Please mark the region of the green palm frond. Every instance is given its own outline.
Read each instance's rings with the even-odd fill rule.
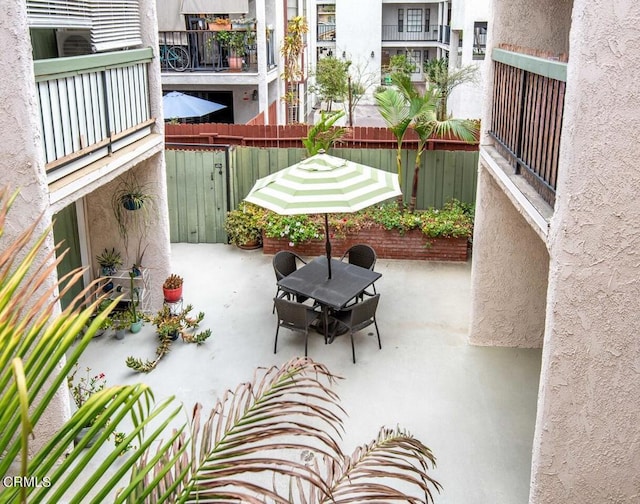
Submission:
[[[63,494],[68,502],[89,502],[88,495],[106,496],[114,493],[123,475],[142,452],[162,433],[162,429],[141,435],[152,420],[168,423],[180,409],[168,410],[169,402],[152,409],[152,395],[144,385],[113,387],[94,396],[81,408],[48,440],[37,440],[40,449],[26,459],[29,435],[61,389],[66,390],[67,376],[110,310],[105,310],[88,323],[100,299],[81,310],[76,309],[94,286],[88,286],[60,315],[54,316],[58,299],[69,285],[81,278],[82,270],[74,271],[59,281],[68,283],[57,292],[58,284],[51,281],[62,255],[55,259],[55,250],[43,255],[43,247],[50,233],[50,227],[36,237],[37,221],[9,243],[3,243],[0,255],[0,423],[3,427],[0,433],[0,477],[18,475],[43,481],[47,477],[51,486],[7,487],[0,495],[0,502],[61,502]],[[133,438],[139,438],[140,448],[107,481],[94,484],[114,463]],[[129,417],[135,428],[120,446],[101,452],[111,435],[125,417]],[[73,439],[82,428],[93,420],[92,433],[102,432],[94,446],[85,450],[86,440],[73,449]],[[69,498],[70,489],[89,464],[98,461],[100,470]],[[4,234],[4,223],[15,195],[9,197],[7,189],[0,189],[0,237]],[[80,336],[85,325],[89,325],[84,335]],[[104,502],[99,496],[92,502]],[[110,309],[119,301],[113,300]]]
[[[388,88],[383,91],[375,94],[375,100],[378,106],[378,110],[390,129],[400,142],[413,118],[410,112],[410,104],[406,97],[393,88]]]

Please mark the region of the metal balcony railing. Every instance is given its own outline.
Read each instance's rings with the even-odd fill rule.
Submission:
[[[219,37],[221,32],[205,30],[187,30],[183,31],[165,31],[159,32],[160,62],[162,70],[168,72],[197,71],[222,72],[231,71],[258,72],[258,58],[260,57],[256,42],[256,30],[241,31],[245,36],[245,42],[242,50],[233,50]],[[266,47],[264,53],[268,69],[274,68],[276,64],[276,51],[273,32],[269,30],[267,34]],[[235,57],[241,60],[236,67]]]
[[[332,41],[336,41],[336,27],[335,23],[325,23],[323,24],[317,24],[317,41],[323,41],[321,42]]]
[[[392,25],[382,25],[382,42],[409,42],[413,41],[418,42],[439,42],[445,44],[449,44],[450,34],[450,27],[443,25],[431,25],[427,27],[421,26],[411,26],[404,24],[396,24]]]
[[[566,63],[495,48],[492,55],[494,63],[494,82],[492,120],[489,133],[497,142],[499,150],[509,161],[517,174],[522,175],[550,205],[554,205],[557,179],[566,79]]]
[[[153,51],[149,48],[35,61],[34,66],[43,135],[42,145],[46,161],[46,169],[50,182],[115,151],[151,133],[151,126],[154,122],[150,114],[149,98],[148,65],[152,61]]]

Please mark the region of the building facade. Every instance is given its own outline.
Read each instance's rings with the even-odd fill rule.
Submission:
[[[0,169],[3,175],[3,184],[20,192],[5,224],[5,241],[14,238],[41,215],[37,228],[43,232],[56,221],[45,242],[45,251],[51,251],[61,239],[71,251],[58,271],[60,275],[74,267],[89,266],[84,278],[86,286],[98,274],[95,257],[105,248],[115,248],[122,253],[125,268],[135,263],[139,245],[146,247],[143,265],[154,269],[148,283],[150,306],[159,306],[162,296],[161,285],[169,269],[169,236],[163,146],[162,104],[157,53],[156,9],[154,0],[133,0],[123,3],[127,15],[119,19],[97,3],[28,1],[8,3],[0,22],[0,41],[5,49],[0,57],[6,70],[0,77],[0,93],[4,111],[0,118]],[[130,230],[128,248],[123,240],[111,206],[112,196],[124,179],[133,177],[154,197],[143,226]],[[54,430],[68,413],[68,396],[66,389],[39,429]],[[51,287],[58,280],[55,274],[43,288]]]
[[[640,149],[631,133],[640,121],[640,97],[634,84],[640,77],[637,61],[640,37],[634,21],[640,17],[640,5],[632,0],[617,0],[603,4],[580,0],[544,0],[540,2],[493,0],[488,28],[487,67],[472,270],[471,344],[543,348],[536,425],[532,451],[530,504],[605,502],[636,502],[640,493],[640,381],[638,375],[640,356],[638,307],[640,251],[640,199],[640,173],[636,162]]]
[[[277,106],[281,95],[281,78],[278,70],[279,46],[284,30],[284,3],[276,0],[181,0],[157,0],[158,11],[159,49],[161,57],[161,76],[163,92],[179,91],[222,104],[225,108],[217,112],[193,120],[205,122],[224,122],[241,124],[258,120],[263,123],[276,123]]]

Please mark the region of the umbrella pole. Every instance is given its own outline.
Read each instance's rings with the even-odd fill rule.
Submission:
[[[328,214],[326,212],[324,217],[325,221],[325,230],[326,252],[328,267],[328,279],[332,279],[331,266],[331,246],[329,234]]]

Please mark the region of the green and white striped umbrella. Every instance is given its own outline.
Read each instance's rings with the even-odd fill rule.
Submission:
[[[325,154],[319,153],[300,162],[256,181],[245,200],[283,215],[324,213],[328,263],[330,268],[331,248],[328,229],[328,213],[354,212],[402,194],[400,188],[397,174],[388,172],[364,165]]]

